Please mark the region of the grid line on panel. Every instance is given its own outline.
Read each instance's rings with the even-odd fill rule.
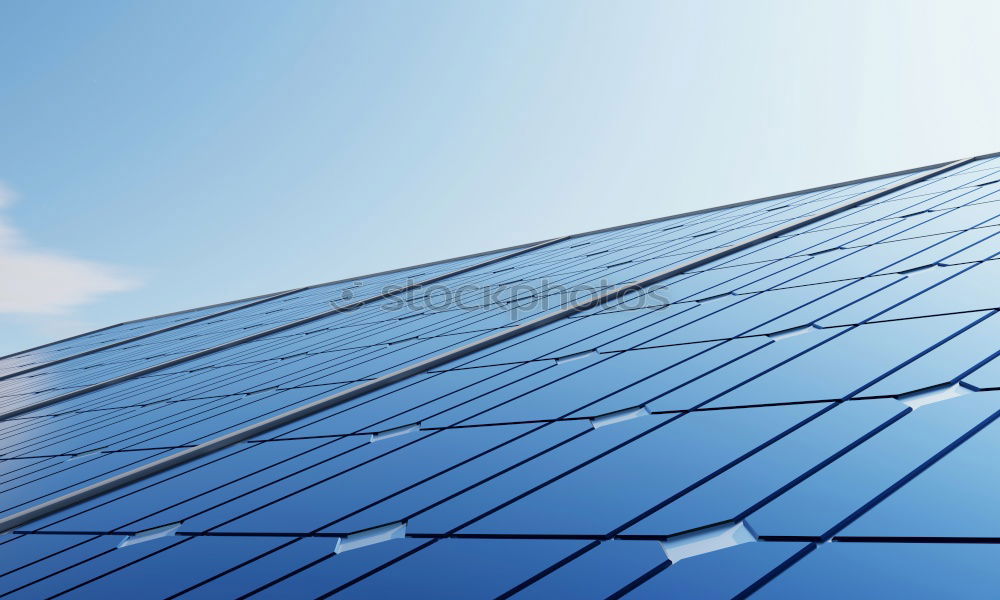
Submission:
[[[27,405],[7,410],[0,414],[0,421],[8,419],[126,381],[234,347],[337,314],[348,312],[380,300],[406,293],[415,289],[438,282],[444,279],[499,262],[561,241],[566,238],[555,238],[538,244],[478,263],[459,268],[459,269],[399,288],[309,316],[206,349],[110,379]]]
[[[233,307],[151,331],[104,345],[99,346],[71,355],[63,357],[50,361],[36,364],[20,370],[5,374],[0,376],[0,382],[9,379],[31,372],[46,368],[72,360],[95,354],[105,350],[133,343],[153,336],[182,328],[186,326],[199,323],[278,299],[303,291],[303,287],[259,299],[255,301]]]
[[[180,445],[176,444],[168,446],[147,447],[143,449],[152,449],[175,448],[179,448],[188,446],[192,446],[193,444]],[[137,448],[122,448],[114,450],[115,451],[133,450]],[[17,456],[15,457],[9,457],[12,458],[25,458],[25,456]],[[980,362],[984,363],[990,359],[988,358]],[[957,333],[960,333],[968,328],[964,328]],[[912,319],[917,317],[908,317],[907,320]],[[546,420],[536,420],[536,422],[541,422]],[[77,453],[70,453],[71,456]],[[665,412],[663,411],[655,411],[658,412]],[[433,428],[427,428],[430,429],[435,429]],[[953,335],[949,337],[954,337]]]
[[[496,600],[505,600],[513,596],[529,586],[576,559],[581,556],[594,549],[599,545],[599,541],[594,541],[560,560],[511,588],[502,594],[496,597]]]
[[[919,169],[913,169],[897,173],[886,175],[866,178],[840,184],[835,184],[831,186],[822,186],[818,188],[813,188],[813,190],[823,190],[834,188],[838,186],[847,186],[862,181],[867,181],[883,179],[890,179],[894,176],[919,170],[927,169],[932,167],[926,167]],[[749,201],[750,203],[755,202],[762,202],[774,198],[778,198],[799,195],[805,195],[812,190],[808,190],[801,192],[793,192],[789,194],[782,194],[775,196]],[[725,212],[725,206],[698,211],[694,211],[691,213],[684,213],[687,214],[695,214],[707,212]],[[637,224],[634,224],[609,228],[597,231],[612,231],[621,229],[624,227],[635,227],[641,225],[642,223]],[[672,219],[677,219],[682,217],[685,215],[674,215],[663,219],[656,219],[644,222],[643,223],[647,223]],[[590,233],[576,234],[569,237],[578,237],[588,235],[595,232],[588,232]],[[305,289],[310,289],[314,287],[318,287],[331,284],[321,284],[318,286],[313,286]],[[730,206],[737,206],[748,203],[737,203]],[[786,205],[776,208],[788,208],[790,205]],[[259,297],[244,299],[243,301],[252,300]],[[202,310],[206,308],[210,308],[212,306],[195,309],[196,310]],[[178,314],[191,311],[181,311],[181,313],[169,313],[172,314]],[[680,226],[679,225],[666,229],[672,229]],[[387,273],[398,272],[399,270],[387,272]],[[819,195],[819,199],[827,196]],[[469,256],[479,256],[484,253],[479,254]],[[418,267],[408,267],[408,269],[413,269]],[[812,202],[816,200],[814,199],[809,201]],[[437,263],[427,263],[430,264],[439,264]],[[438,261],[442,263],[447,261]],[[835,193],[833,197],[837,197]],[[153,319],[157,317],[149,317]],[[461,260],[459,259],[451,259],[454,260]],[[372,275],[367,276],[368,277],[372,277]]]
[[[914,411],[908,408],[890,417],[870,430],[847,444],[826,458],[811,467],[788,482],[734,516],[733,521],[739,521],[746,518],[799,484],[853,450]]]
[[[749,408],[749,406],[742,405],[744,406],[729,406],[709,407],[705,407],[704,410],[710,410],[714,409],[719,410],[727,410],[737,408]],[[524,535],[514,534],[507,535],[505,531],[505,533],[497,534],[496,535],[502,538],[510,537],[519,539],[524,537]],[[270,532],[252,532],[246,531],[248,532],[234,532],[237,534],[242,535],[245,537],[248,535],[252,535],[256,533],[265,533],[269,535],[272,533]],[[473,534],[458,534],[449,537],[480,537]],[[538,568],[531,572],[537,573],[541,569],[547,564],[551,564],[551,561],[543,564],[539,564]],[[481,423],[479,424],[468,425],[471,427],[486,427],[491,424]],[[412,537],[418,537],[426,535],[444,535],[442,534],[433,534],[427,533],[429,534],[416,534]],[[518,581],[523,581],[526,577],[520,577],[515,580],[511,580],[510,583],[515,583]],[[891,301],[894,302],[901,296],[897,293],[896,296],[888,296],[894,299]],[[183,532],[184,535],[197,535],[198,532]],[[897,318],[901,320],[906,319],[911,319],[917,317],[911,317],[907,317]],[[273,351],[266,355],[261,358],[265,358],[275,353]],[[546,422],[551,421],[548,419],[543,419],[538,422]],[[984,360],[979,362],[984,365],[989,359]],[[255,361],[257,357],[250,357],[251,362]],[[77,529],[88,529],[85,525],[84,527],[77,527]],[[273,349],[280,352],[281,348],[277,347]],[[464,424],[459,426],[455,426],[455,428],[462,427],[466,427]],[[658,414],[662,412],[670,412],[668,411],[656,411]],[[568,417],[561,420],[568,420],[573,417]],[[298,531],[293,528],[286,531]],[[193,585],[192,588],[197,587],[202,584]],[[131,568],[130,571],[136,571],[136,568]],[[738,320],[734,321],[741,323],[744,322],[737,319]],[[535,537],[539,537],[537,534],[531,534]],[[122,394],[115,394],[121,398]],[[265,362],[258,363],[263,366]],[[636,576],[634,572],[631,576],[632,577]],[[633,272],[638,271],[638,269],[634,269]],[[314,577],[311,575],[307,575],[307,577]],[[923,316],[931,316],[929,315],[920,315]],[[438,429],[436,428],[427,428],[430,429]],[[609,260],[605,262],[613,262]],[[334,423],[338,422],[335,419]],[[613,258],[609,256],[608,259]],[[887,315],[891,317],[894,315]],[[105,394],[101,396],[108,396]],[[376,417],[379,415],[372,415]],[[881,303],[884,305],[886,302]],[[858,226],[855,223],[854,226]],[[967,310],[962,312],[968,312]],[[220,373],[224,373],[221,370]],[[420,378],[414,378],[415,380]],[[147,380],[151,382],[153,380]],[[121,391],[127,391],[126,389]],[[601,312],[606,312],[605,310]],[[888,320],[893,320],[892,318]],[[834,395],[839,395],[838,393]],[[773,404],[768,404],[769,406]],[[927,194],[928,196],[931,194]],[[729,339],[728,337],[725,339]],[[529,421],[525,421],[526,423]],[[820,289],[822,288],[817,288]],[[867,310],[866,313],[867,315]],[[115,407],[110,407],[113,408]],[[298,564],[300,563],[295,563]]]
[[[688,408],[656,410],[649,410],[647,414],[661,416],[691,413],[746,410],[808,405],[833,404],[844,402],[863,402],[888,398],[895,398],[897,394],[874,396],[862,396],[845,400],[841,399],[818,399],[783,401],[766,403],[712,406],[699,406]],[[579,416],[567,416],[519,420],[503,420],[492,422],[419,427],[418,431],[431,432],[525,425],[536,425],[580,421],[591,421],[599,415],[589,413]],[[149,452],[163,450],[178,450],[197,446],[193,443],[163,446],[146,446],[115,448],[107,447],[92,451],[45,454],[31,454],[0,458],[0,462],[23,461],[50,458],[70,458],[102,454],[114,454],[136,452]],[[247,440],[247,444],[276,444],[307,440],[333,440],[348,437],[369,437],[378,433],[375,428],[369,427],[352,432],[281,437],[267,439]],[[991,391],[997,388],[984,388],[979,391]],[[952,383],[962,377],[955,377],[947,383]],[[468,418],[479,416],[483,413],[477,413]],[[492,409],[501,405],[493,405],[488,408]],[[574,409],[578,412],[583,409]]]
[[[776,228],[745,238],[731,246],[725,246],[636,281],[603,291],[582,302],[576,303],[525,323],[407,366],[383,376],[256,423],[96,483],[34,506],[0,520],[0,531],[6,531],[126,485],[285,425],[423,372],[592,308],[602,306],[631,292],[641,290],[656,283],[801,228],[973,162],[975,158],[955,161],[937,169],[918,173],[885,188],[862,194],[809,215],[787,222]],[[460,271],[464,272],[483,265],[475,265]],[[519,255],[535,248],[516,251]],[[567,238],[543,243],[547,245]],[[505,256],[487,262],[497,262]]]
[[[911,481],[937,463],[994,422],[1000,417],[1000,409],[989,415],[922,463],[911,470],[867,502],[835,524],[822,534],[823,541],[829,540],[842,530]]]
[[[1000,411],[996,411],[987,417],[901,477],[820,535],[817,539],[811,536],[771,536],[765,541],[810,541],[814,543],[808,550],[814,550],[817,543],[827,542],[836,538],[836,533],[842,530],[893,494],[905,485],[930,468],[995,421],[1000,417]],[[782,563],[737,597],[744,598],[755,592],[799,561],[808,552],[804,552]],[[857,541],[875,541],[862,539]],[[976,538],[965,538],[964,541]]]
[[[306,534],[301,534],[298,533],[294,534],[288,534],[291,535],[308,535]],[[191,534],[194,535],[194,533]],[[307,534],[310,535],[312,534]]]
[[[939,163],[829,184],[747,200],[674,214],[667,216],[571,234],[566,238],[576,238],[661,222],[758,203],[814,193],[895,177],[941,168],[950,163],[947,161]],[[540,242],[515,245],[500,249],[476,253],[367,274],[306,286],[305,290],[348,282],[353,280],[364,279],[397,273],[405,270],[432,266],[448,262],[473,258],[498,252],[514,251],[534,245]],[[54,342],[59,343],[122,325],[133,323],[205,309],[232,303],[256,300],[265,295],[257,295],[236,300],[130,320],[103,328]],[[52,344],[47,344],[0,357],[0,360],[42,348]],[[976,157],[980,160],[1000,156],[1000,152]],[[789,204],[768,209],[767,212],[790,208]]]
[[[317,597],[316,600],[324,600],[380,571],[390,567],[417,552],[440,541],[439,539],[430,539],[427,543],[410,550],[347,582]],[[265,589],[284,579],[284,576],[271,582],[244,596],[243,598],[247,598],[258,591]],[[323,558],[303,566],[303,569],[311,567],[330,558],[333,555],[328,555]]]
[[[606,598],[606,600],[618,600],[626,596],[637,588],[651,579],[666,569],[673,563],[665,561],[649,570],[645,573]]]
[[[830,411],[836,408],[836,403],[831,405],[796,423],[700,478],[657,504],[609,531],[585,535],[585,539],[607,540],[619,538],[619,534],[634,524],[665,506],[689,493],[743,462]],[[684,415],[679,413],[676,417],[663,420],[662,422],[559,473],[514,496],[482,513],[453,527],[443,534],[434,534],[438,537],[484,537],[484,534],[463,534],[458,532],[472,524],[501,510],[568,476],[593,464],[640,439],[676,421]],[[532,537],[533,534],[485,534],[486,537]],[[560,537],[564,538],[568,535],[543,535],[534,537],[555,538]],[[696,528],[692,531],[706,528],[719,523],[713,523]],[[497,473],[474,485],[479,485],[501,473]],[[675,535],[688,532],[677,532],[671,535]],[[408,515],[407,520],[411,518],[416,515]],[[421,510],[427,510],[432,507],[427,507]],[[631,539],[627,536],[620,539]]]
[[[607,268],[606,266],[605,268]],[[588,243],[589,243],[589,242],[588,241]]]
[[[214,575],[200,581],[178,592],[163,599],[164,600],[171,600],[182,597],[197,588],[210,582],[220,578],[232,572],[249,565],[269,555],[279,551],[298,541],[297,539],[293,539],[275,547],[258,554]],[[322,561],[329,557],[329,553],[322,558]]]
[[[733,600],[743,600],[749,597],[768,583],[778,576],[788,568],[816,549],[817,543],[810,543],[767,572],[738,594],[734,596]]]
[[[479,533],[415,532],[406,534],[405,538],[434,540],[455,539],[506,540],[579,540],[599,542],[612,541],[639,542],[664,540],[664,535],[624,535],[611,537],[598,533],[562,534],[530,533]],[[891,543],[950,544],[958,543],[971,544],[1000,544],[1000,537],[994,536],[833,536],[832,541],[848,543]],[[335,538],[344,537],[355,532],[341,531],[319,532],[284,532],[262,531],[232,532],[187,531],[177,530],[172,535],[181,538],[287,538],[295,540],[309,538]],[[95,531],[77,531],[13,530],[11,534],[19,536],[81,536],[110,537],[133,536],[140,532],[131,530]],[[760,535],[756,540],[762,542],[824,542],[821,535]],[[672,536],[696,532],[732,523],[732,518],[707,524]],[[546,573],[554,570],[547,568]],[[557,564],[566,564],[563,560]]]
[[[156,357],[150,357],[140,356],[131,359],[133,360],[121,362],[120,360],[116,363],[107,363],[113,367],[117,364],[123,366],[129,366],[129,363],[136,364],[134,363],[142,364],[144,360],[148,360]],[[185,354],[188,352],[177,352],[169,353],[169,352],[158,355],[164,357],[173,355],[174,356],[181,354]],[[65,383],[60,386],[64,389],[68,388],[71,389],[75,386],[71,385],[66,385]],[[43,391],[55,391],[59,388],[52,388],[49,390],[39,390],[32,393],[39,393]],[[280,340],[282,336],[277,336],[277,335],[269,339],[272,341]],[[254,347],[259,349],[262,345],[255,345]],[[34,377],[38,375],[30,375],[28,377]],[[84,371],[89,367],[84,367]],[[101,380],[98,376],[97,381]],[[79,369],[76,373],[80,373]],[[136,358],[140,359],[137,362]],[[92,365],[95,366],[102,366],[100,365]],[[194,350],[188,350],[189,352]]]
[[[28,355],[33,352],[40,350],[59,344],[75,340],[103,332],[122,326],[127,323],[118,323],[69,337],[57,340],[44,344],[11,353],[6,355],[0,356],[0,361],[18,357],[24,355]],[[151,320],[158,317],[148,317],[140,320]],[[230,302],[222,303],[223,304],[230,304]]]

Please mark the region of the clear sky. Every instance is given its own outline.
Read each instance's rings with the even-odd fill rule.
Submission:
[[[1000,150],[999,2],[903,1],[505,1],[105,0],[10,0],[0,7],[0,354],[125,320],[793,190]]]

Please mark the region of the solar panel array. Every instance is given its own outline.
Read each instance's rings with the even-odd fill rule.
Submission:
[[[359,389],[326,407],[108,490],[40,513],[0,537],[0,598],[132,596],[143,598],[293,597],[574,598],[886,597],[995,596],[1000,531],[992,531],[997,483],[990,460],[1000,449],[1000,323],[996,282],[1000,276],[1000,159],[991,156],[938,172],[890,176],[562,239],[533,247],[488,254],[123,324],[0,359],[0,518],[7,518],[313,403]],[[538,326],[524,326],[585,299],[674,268],[670,277]],[[744,241],[748,246],[691,269],[677,266]],[[853,199],[862,203],[799,228],[782,229]],[[492,339],[488,346],[464,353],[457,349]]]

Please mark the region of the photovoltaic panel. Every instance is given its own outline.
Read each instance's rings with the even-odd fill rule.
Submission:
[[[13,412],[0,422],[0,519],[34,509],[233,432],[441,356],[453,357],[256,435],[30,519],[0,537],[0,597],[344,597],[529,598],[886,596],[941,597],[959,579],[971,595],[989,597],[993,582],[992,555],[1000,536],[991,529],[989,464],[1000,414],[994,255],[1000,254],[1000,161],[988,156],[946,168],[884,177],[554,240],[534,248],[480,255],[124,324],[0,359],[0,409]],[[575,303],[666,271],[663,280],[575,311]],[[469,353],[459,350],[505,332],[517,334]],[[352,310],[330,310],[365,298]],[[525,325],[555,314],[544,326]]]

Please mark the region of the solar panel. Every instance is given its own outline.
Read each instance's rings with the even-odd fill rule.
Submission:
[[[989,460],[1000,443],[1000,370],[996,287],[1000,233],[997,157],[984,157],[729,206],[122,324],[0,359],[0,597],[341,597],[528,598],[892,596],[993,595],[998,534],[993,529]]]

